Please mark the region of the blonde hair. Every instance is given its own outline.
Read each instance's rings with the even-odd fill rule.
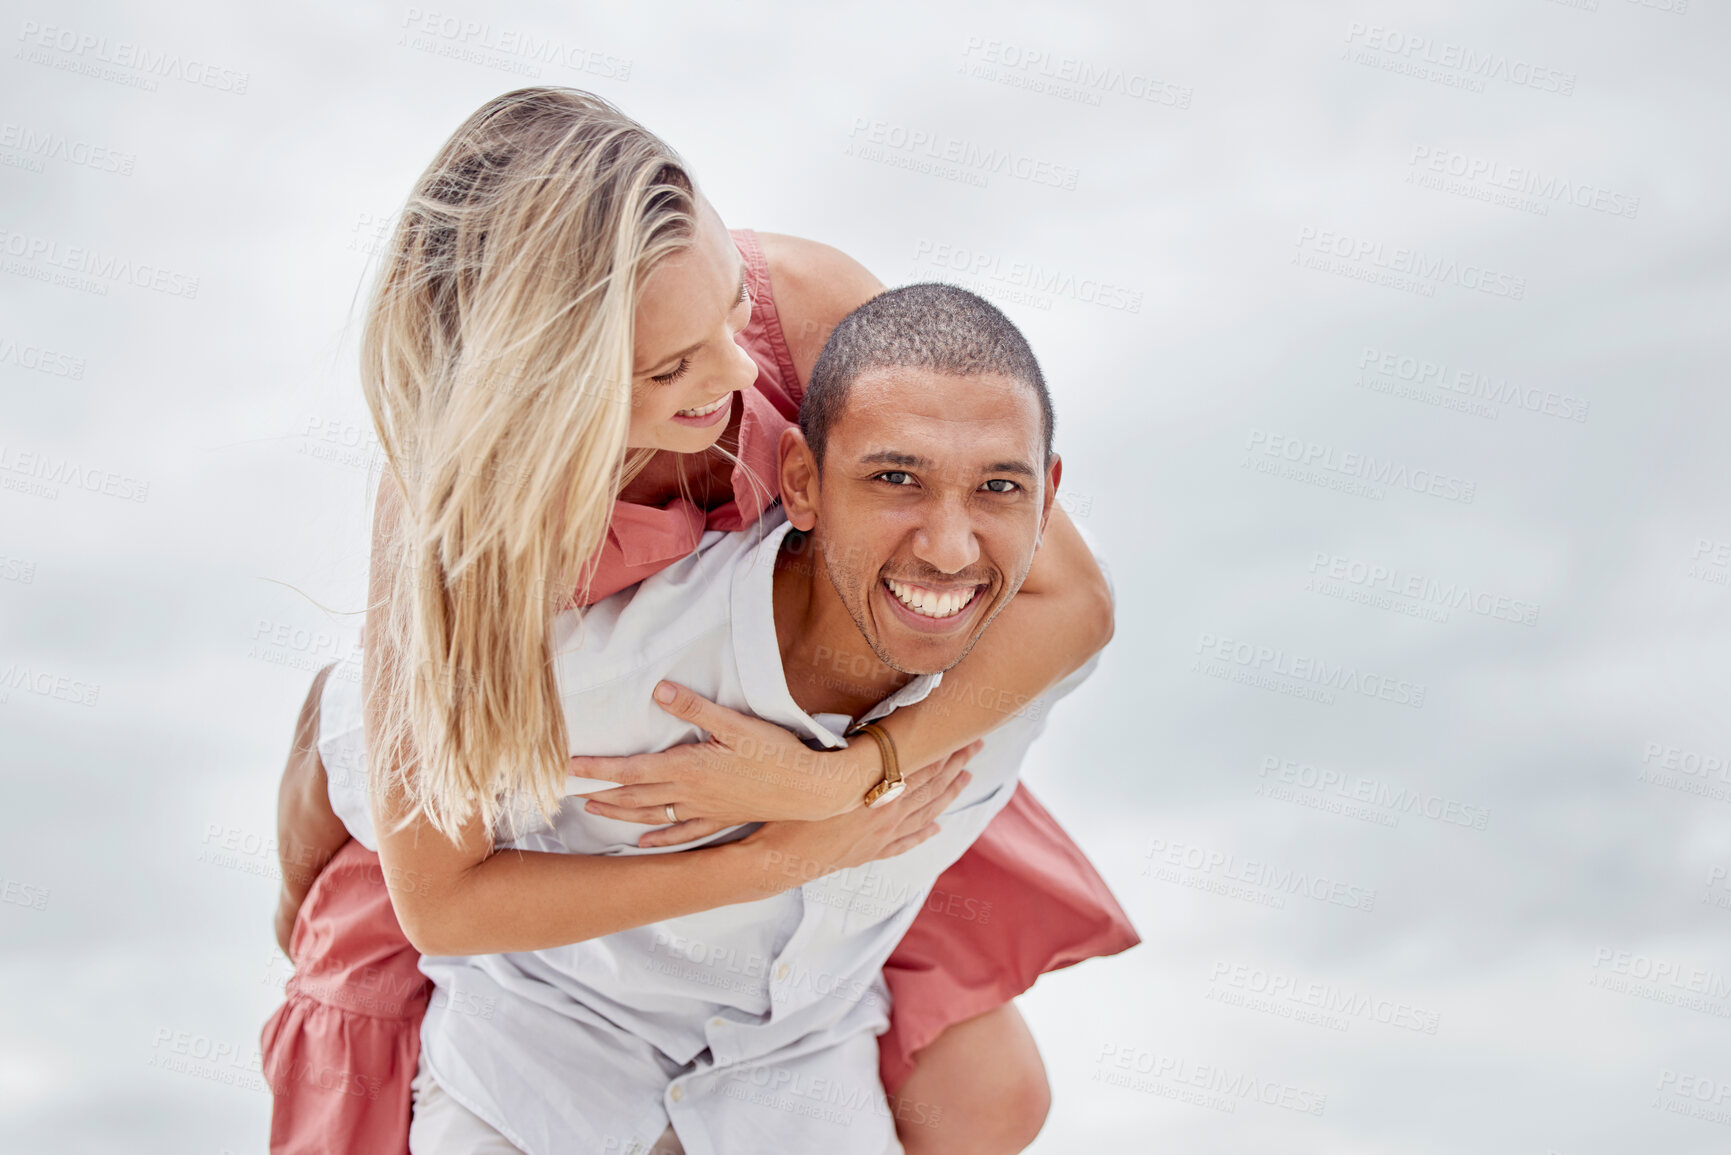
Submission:
[[[695,231],[696,186],[673,149],[607,102],[577,89],[539,87],[504,94],[472,114],[443,147],[409,195],[371,296],[362,343],[362,383],[378,436],[403,502],[393,525],[380,521],[388,604],[374,609],[367,629],[369,752],[374,788],[400,790],[408,818],[419,814],[452,839],[477,810],[490,832],[503,815],[533,808],[549,818],[561,803],[570,749],[552,659],[552,626],[603,543],[617,490],[650,454],[625,454],[631,407],[634,315],[643,278],[657,263],[690,243]]]

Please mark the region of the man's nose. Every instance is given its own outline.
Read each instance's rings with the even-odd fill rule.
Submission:
[[[939,500],[929,508],[913,541],[913,552],[923,561],[946,574],[959,572],[974,564],[980,557],[979,543],[964,503],[951,500]]]

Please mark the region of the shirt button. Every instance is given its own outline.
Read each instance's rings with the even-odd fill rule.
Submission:
[[[672,1101],[676,1103],[681,1101],[683,1097],[683,1088],[675,1083],[670,1090],[670,1097]]]
[[[718,1017],[711,1020],[711,1026],[714,1028],[723,1028],[726,1024],[726,1020]]]
[[[790,964],[783,963],[777,968],[776,977],[779,980],[785,980],[790,972]]]

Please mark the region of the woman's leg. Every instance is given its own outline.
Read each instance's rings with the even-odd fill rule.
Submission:
[[[1030,1031],[1012,1001],[977,1017],[953,1024],[915,1056],[915,1067],[889,1102],[906,1155],[1006,1155],[1026,1149],[1043,1126],[1050,1107],[1050,1092],[1042,1060]]]

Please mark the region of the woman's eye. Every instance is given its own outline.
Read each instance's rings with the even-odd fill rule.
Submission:
[[[912,475],[904,471],[887,471],[876,475],[877,479],[883,480],[893,485],[900,486],[912,484]]]
[[[690,366],[690,358],[682,358],[678,366],[673,370],[665,374],[653,376],[651,379],[658,384],[663,385],[671,384],[683,376]]]
[[[983,484],[990,492],[999,493],[1012,493],[1019,490],[1020,486],[1016,483],[1007,479],[992,479]]]

